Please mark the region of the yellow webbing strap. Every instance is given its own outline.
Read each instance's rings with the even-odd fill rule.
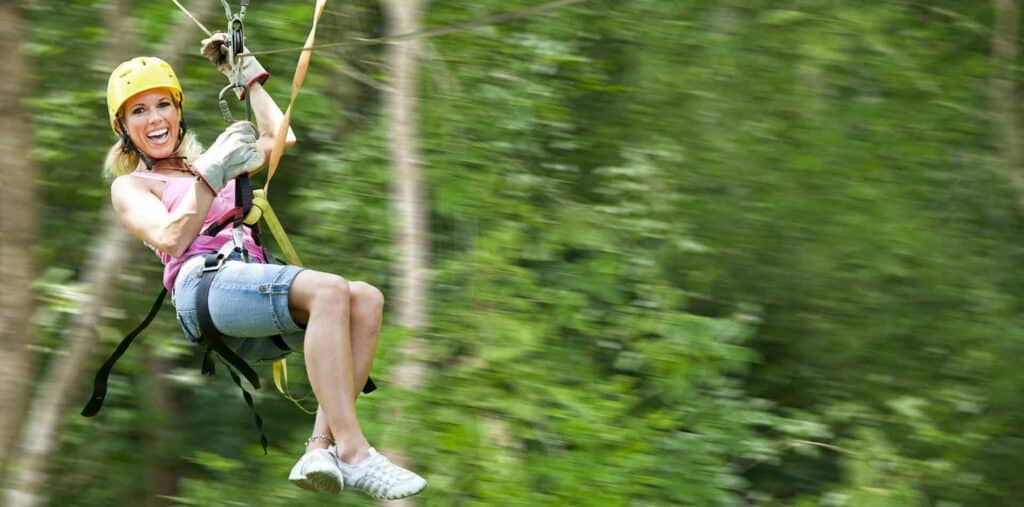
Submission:
[[[265,196],[264,190],[256,188],[253,192],[252,208],[243,221],[250,226],[255,224],[262,218],[290,264],[298,266],[302,265],[301,261]],[[287,387],[288,382],[287,365],[285,357],[273,362],[273,374],[274,384],[284,397],[296,405],[299,409],[308,414],[315,414],[315,410],[306,409],[301,403],[308,395],[297,399],[290,394]]]
[[[273,237],[281,249],[288,263],[297,266],[302,266],[302,263],[296,251],[291,243],[266,197],[266,191],[261,189],[255,189],[253,193],[252,207],[244,222],[249,225],[253,225],[262,218],[267,226],[270,230]]]
[[[293,79],[290,101],[283,118],[276,133],[268,165],[267,179],[263,191],[268,192],[270,182],[276,170],[284,149],[285,143],[289,129],[291,115],[296,98],[305,78],[309,65],[315,40],[317,25],[326,4],[326,0],[317,0],[314,15],[312,26],[306,40],[303,50],[300,54]]]
[[[263,218],[290,265],[302,266],[298,256],[271,207],[266,197],[269,191],[269,185],[282,157],[289,129],[292,110],[299,91],[307,73],[315,39],[317,25],[326,4],[326,0],[317,0],[315,8],[313,22],[303,50],[300,54],[293,79],[289,104],[276,133],[268,164],[268,171],[264,189],[253,191],[253,205],[244,222],[251,226]],[[287,389],[287,365],[284,358],[273,362],[274,384],[284,397],[308,414],[314,414],[316,410],[312,411],[302,406],[300,402],[309,396],[298,399],[291,396]]]
[[[297,399],[288,392],[287,386],[288,382],[287,365],[287,361],[283,358],[273,362],[273,376],[275,385],[284,397],[290,401],[297,407],[304,412],[313,416],[316,412],[316,408],[312,409],[308,409],[300,403],[310,397],[310,393]]]

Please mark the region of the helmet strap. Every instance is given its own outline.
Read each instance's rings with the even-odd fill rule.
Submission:
[[[120,132],[122,143],[122,150],[126,153],[130,153],[133,151],[137,154],[146,166],[148,171],[152,170],[153,166],[152,162],[136,146],[127,133],[127,130],[123,123],[122,118],[118,115],[117,120]]]
[[[187,126],[185,121],[183,115],[180,117],[179,128],[179,136],[174,149],[174,152],[177,153],[177,151],[180,147],[184,139],[185,135],[187,131]],[[180,113],[180,106],[179,108],[179,115]]]

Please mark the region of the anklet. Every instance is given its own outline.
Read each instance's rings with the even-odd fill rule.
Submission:
[[[313,435],[305,442],[307,447],[309,446],[311,442],[319,440],[327,442],[330,445],[335,445],[334,439],[328,436],[324,435]]]

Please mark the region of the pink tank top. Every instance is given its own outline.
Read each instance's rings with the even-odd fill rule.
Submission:
[[[165,289],[172,290],[179,270],[182,264],[196,254],[213,252],[232,240],[232,226],[227,226],[215,236],[198,235],[180,257],[173,257],[146,244],[160,259],[165,266],[163,281]],[[130,174],[138,177],[157,180],[166,183],[160,199],[169,213],[173,211],[196,181],[194,177],[170,177],[141,170],[137,170]],[[232,179],[213,200],[203,223],[203,230],[225,214],[234,208],[235,183]],[[262,249],[253,241],[250,226],[243,226],[243,244],[250,256],[259,262],[265,262]]]

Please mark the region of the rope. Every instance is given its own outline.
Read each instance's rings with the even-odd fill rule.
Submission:
[[[198,27],[209,37],[213,34],[200,22],[183,6],[176,0],[171,1],[191,19],[195,22]]]
[[[294,76],[289,104],[282,120],[275,135],[274,144],[272,148],[268,165],[268,172],[264,188],[264,194],[268,194],[269,186],[284,150],[284,146],[289,128],[291,115],[296,98],[305,78],[310,62],[318,22],[326,4],[326,0],[317,0],[314,15],[313,22],[299,58]]]

